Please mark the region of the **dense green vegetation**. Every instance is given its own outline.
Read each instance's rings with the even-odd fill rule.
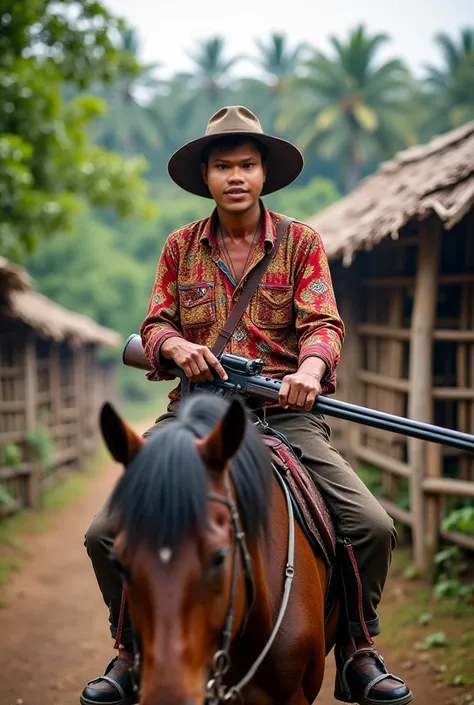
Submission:
[[[297,142],[305,154],[306,168],[293,187],[265,199],[269,207],[304,219],[330,204],[398,150],[474,118],[474,28],[464,28],[457,37],[438,36],[439,60],[436,66],[428,66],[420,80],[397,56],[381,62],[379,50],[391,40],[385,35],[371,35],[364,26],[355,27],[348,37],[333,37],[327,54],[308,44],[295,45],[288,36],[275,34],[257,41],[252,58],[260,77],[245,77],[237,69],[244,56],[230,56],[223,38],[211,36],[191,50],[192,70],[163,79],[158,65],[141,65],[137,34],[95,0],[30,0],[27,11],[22,0],[16,0],[0,12],[2,65],[0,77],[0,253],[27,266],[42,293],[127,335],[138,328],[144,315],[159,253],[167,234],[176,227],[208,214],[211,204],[180,191],[167,177],[167,161],[174,150],[186,141],[202,134],[209,116],[223,104],[244,104],[257,113],[265,129]],[[135,386],[141,374],[133,372],[122,380],[127,395],[145,395],[146,384]]]

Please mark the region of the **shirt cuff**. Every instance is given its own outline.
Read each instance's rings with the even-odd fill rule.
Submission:
[[[310,357],[319,357],[326,365],[326,370],[320,381],[322,385],[328,382],[332,377],[335,366],[335,354],[331,347],[322,343],[311,343],[304,346],[300,353],[298,363],[300,367],[303,361]]]
[[[175,379],[175,375],[168,374],[165,362],[160,353],[162,344],[168,339],[172,337],[177,337],[184,339],[182,334],[175,329],[166,328],[161,330],[154,334],[145,347],[145,353],[153,369],[145,375],[151,381],[162,381]]]

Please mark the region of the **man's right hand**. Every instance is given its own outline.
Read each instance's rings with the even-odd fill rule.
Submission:
[[[173,360],[185,373],[188,379],[195,382],[213,381],[214,378],[210,368],[213,368],[222,379],[226,380],[228,376],[221,364],[208,347],[201,345],[194,344],[179,337],[170,337],[164,341],[161,346],[160,353],[164,358]]]

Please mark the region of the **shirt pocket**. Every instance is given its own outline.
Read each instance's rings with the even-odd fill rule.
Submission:
[[[260,284],[253,298],[250,310],[250,317],[252,321],[258,328],[267,329],[280,329],[288,327],[293,321],[293,285],[272,285]]]
[[[215,323],[216,319],[215,294],[214,284],[211,282],[201,282],[196,284],[184,285],[178,285],[180,312],[180,322],[183,328],[194,328]]]

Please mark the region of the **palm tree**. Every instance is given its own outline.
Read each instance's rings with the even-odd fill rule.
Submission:
[[[272,33],[267,43],[258,38],[256,42],[258,54],[252,61],[258,65],[263,72],[268,83],[271,99],[271,111],[269,128],[274,132],[281,106],[281,95],[289,79],[294,77],[301,62],[302,56],[310,47],[305,43],[298,43],[293,49],[289,46],[287,37],[282,33]]]
[[[416,139],[410,118],[409,98],[413,85],[408,70],[400,60],[393,59],[383,63],[376,62],[378,50],[389,38],[384,34],[368,35],[362,24],[350,32],[347,43],[331,36],[332,56],[317,50],[305,65],[307,74],[295,80],[300,92],[298,102],[301,108],[289,111],[282,122],[282,126],[292,127],[303,150],[309,153],[318,151],[322,157],[336,158],[342,162],[346,192],[351,190],[359,183],[362,166],[370,160],[387,157]]]
[[[446,131],[454,128],[474,118],[474,28],[463,28],[458,42],[443,33],[436,35],[435,40],[440,49],[444,64],[441,69],[431,65],[426,66],[427,72],[426,83],[434,103],[434,120],[432,124],[434,131]]]
[[[132,157],[137,151],[138,144],[145,149],[158,147],[162,142],[162,133],[165,128],[156,103],[152,107],[147,104],[152,96],[164,83],[154,75],[160,64],[151,63],[140,66],[137,72],[123,72],[111,85],[94,86],[93,93],[105,99],[108,105],[107,115],[97,120],[93,127],[93,137],[99,142],[113,149],[117,149]],[[128,29],[121,33],[120,38],[121,49],[136,57],[139,53],[139,43],[137,35],[134,30]]]
[[[281,91],[286,80],[294,75],[305,51],[309,51],[309,45],[306,43],[299,43],[293,48],[289,47],[287,37],[281,33],[272,33],[267,44],[258,38],[256,44],[258,51],[258,56],[256,61],[269,81],[272,92],[277,94]]]
[[[188,53],[189,58],[194,62],[194,71],[189,76],[195,89],[206,96],[212,104],[216,104],[218,98],[223,90],[228,84],[229,72],[242,57],[239,56],[227,58],[225,54],[225,40],[221,37],[217,36],[199,43],[197,49]]]

